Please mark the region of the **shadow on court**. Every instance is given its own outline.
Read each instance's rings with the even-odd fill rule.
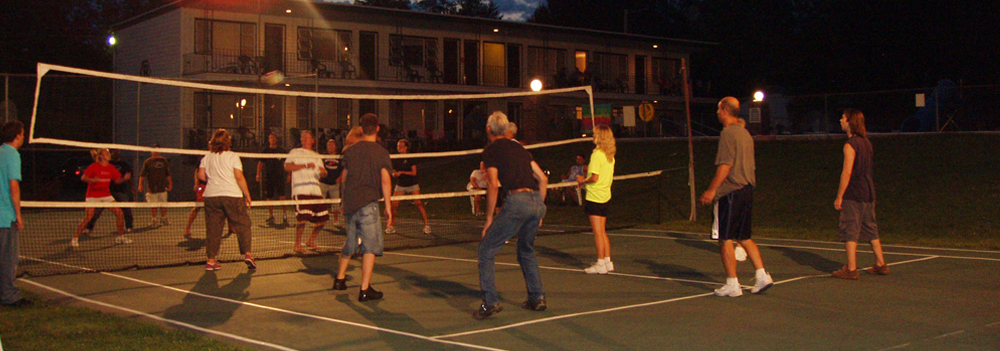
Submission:
[[[764,294],[745,293],[739,298],[714,297],[711,292],[725,280],[715,244],[702,235],[624,230],[610,233],[616,271],[606,275],[587,275],[581,270],[593,257],[593,236],[588,232],[543,235],[536,238],[536,249],[549,308],[541,313],[519,308],[527,295],[514,244],[505,245],[497,256],[496,277],[504,311],[480,322],[470,317],[480,302],[476,242],[391,251],[377,259],[372,286],[386,294],[381,301],[358,302],[360,260],[352,259],[347,291],[331,291],[340,251],[333,247],[325,255],[259,260],[257,272],[249,273],[241,262],[225,263],[222,270],[207,273],[198,265],[93,274],[58,275],[30,279],[34,284],[22,286],[58,302],[94,306],[40,286],[61,290],[73,295],[215,331],[213,337],[258,349],[323,350],[463,350],[722,349],[796,350],[808,349],[994,349],[1000,342],[1000,299],[996,299],[997,283],[991,278],[1000,268],[1000,252],[884,247],[892,273],[886,277],[864,274],[854,281],[830,278],[827,273],[842,266],[841,243],[797,241],[793,249],[779,239],[755,238],[776,285]],[[753,266],[741,261],[737,270],[742,285],[752,285]],[[872,264],[871,255],[859,252],[859,268]],[[104,310],[128,315],[105,305]]]

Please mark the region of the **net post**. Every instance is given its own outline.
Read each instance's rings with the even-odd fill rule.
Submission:
[[[683,85],[685,100],[685,112],[687,124],[687,136],[689,156],[688,169],[689,176],[688,179],[690,191],[690,201],[691,201],[689,221],[693,222],[697,220],[696,208],[697,210],[694,167],[693,144],[691,122],[690,104],[691,96],[691,88],[688,79],[688,72],[687,59],[682,57],[681,61],[683,77]]]

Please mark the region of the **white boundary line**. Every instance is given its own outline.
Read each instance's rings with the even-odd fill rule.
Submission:
[[[710,285],[720,285],[720,282],[714,282],[694,280],[680,279],[663,277],[649,276],[609,272],[605,275],[612,275],[644,279],[659,280],[696,283]],[[385,252],[384,255],[390,255],[445,260],[478,263],[478,260],[474,259],[456,258],[437,256],[414,254],[390,252]],[[539,268],[541,269],[576,272],[582,272],[582,269],[576,268],[553,267],[540,265]],[[515,263],[495,262],[495,265],[512,266],[521,266]]]
[[[972,260],[993,261],[1000,262],[1000,258],[977,257],[944,255],[938,255],[922,253],[890,252],[883,252],[884,255],[917,256],[924,256],[944,258]],[[717,240],[705,239],[680,238],[661,236],[634,234],[619,234],[607,233],[611,236],[657,239],[680,241],[698,241],[715,243]],[[846,251],[842,248],[835,248],[805,246],[774,244],[755,242],[757,246],[783,248],[791,248],[830,251]],[[1000,254],[1000,252],[990,251],[981,251],[954,249],[939,249],[947,251],[956,251],[976,253],[991,253]],[[839,243],[790,239],[776,239],[800,242],[827,244],[841,244]],[[909,247],[914,249],[939,250],[934,248]],[[590,233],[568,233],[566,234],[586,235],[590,235]],[[859,253],[871,253],[871,251],[863,250],[858,250]],[[763,240],[773,240],[771,239],[760,238]]]
[[[925,250],[938,250],[947,251],[966,252],[981,253],[996,254],[1000,255],[1000,251],[990,250],[977,250],[967,249],[945,248],[918,246],[882,244],[883,247],[890,247]],[[661,233],[672,233],[702,236],[709,237],[708,233],[693,232],[670,230],[635,228],[626,228],[619,231],[635,231]],[[842,244],[838,242],[821,241],[815,240],[778,238],[764,237],[757,237],[756,239],[764,240],[802,242],[812,243],[833,244]]]
[[[623,310],[650,306],[692,299],[714,295],[712,292],[651,302],[610,308],[599,310],[574,313],[546,318],[516,323],[498,327],[469,331],[432,337],[438,339],[451,338],[470,335],[497,331],[529,325],[558,320],[588,315],[619,311]],[[787,279],[782,281],[776,282],[773,284],[778,285],[800,280],[812,278],[829,277],[828,273],[820,275],[810,275]],[[892,263],[892,265],[902,264],[939,258],[935,256],[912,260]]]
[[[132,314],[141,316],[155,320],[199,331],[207,334],[211,334],[228,338],[248,343],[280,350],[291,351],[296,351],[298,350],[283,346],[245,337],[201,327],[194,325],[127,308],[98,301],[86,298],[27,279],[21,279],[19,280],[30,284],[83,302],[108,308],[123,311]]]
[[[284,313],[302,317],[362,328],[382,332],[415,338],[427,341],[483,350],[497,351],[502,349],[445,340],[439,340],[427,336],[385,328],[310,314],[273,307],[250,302],[234,300],[200,293],[120,275],[106,272],[98,272],[98,274],[121,279],[141,284],[215,300],[253,307],[275,312]],[[84,298],[35,282],[25,279],[21,279],[36,285],[86,302],[130,312],[155,319],[186,326],[185,323],[137,311]],[[83,267],[75,267],[83,270],[94,271],[90,269]],[[28,258],[42,262],[49,262],[44,260]],[[212,332],[225,336],[223,332]],[[243,339],[236,336],[237,341]],[[202,329],[195,327],[198,331]],[[283,350],[294,350],[283,348]]]

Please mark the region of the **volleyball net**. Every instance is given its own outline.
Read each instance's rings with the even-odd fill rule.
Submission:
[[[298,120],[294,113],[334,112],[342,101],[352,101],[349,115],[356,115],[361,101],[427,101],[438,104],[543,95],[576,94],[577,101],[593,102],[589,86],[537,92],[447,95],[363,95],[299,90],[293,77],[285,80],[289,86],[261,88],[259,83],[232,82],[209,84],[90,71],[40,63],[32,120],[26,128],[27,147],[22,149],[22,163],[26,165],[22,189],[31,194],[22,201],[25,225],[20,234],[21,262],[18,273],[34,276],[205,263],[205,214],[196,198],[195,170],[206,151],[207,138],[191,131],[227,128],[233,135],[233,150],[240,156],[252,198],[251,214],[252,252],[257,259],[297,256],[338,255],[345,239],[344,218],[339,212],[340,199],[287,200],[290,191],[286,176],[279,188],[286,200],[264,194],[269,181],[266,175],[258,181],[256,174],[267,163],[293,161],[287,150],[298,147],[302,132],[309,130],[316,140],[315,149],[325,161],[336,161],[340,156],[326,153],[327,140],[342,147],[345,134],[358,120],[337,115],[328,124]],[[405,159],[417,166],[421,194],[392,197],[398,204],[393,231],[384,235],[385,250],[479,241],[484,223],[485,191],[467,189],[472,171],[478,169],[483,145],[429,153],[433,143],[459,143],[439,134],[388,133],[380,136],[380,142],[391,151],[395,163]],[[593,145],[590,138],[572,138],[525,145],[539,165],[549,173],[548,211],[541,235],[590,230],[579,200],[586,195],[572,182],[561,179],[575,164],[575,155],[589,155]],[[635,163],[615,178],[608,226],[658,222],[664,170],[646,169]],[[81,172],[93,163],[89,150],[105,148],[117,151],[113,164],[131,173],[131,179],[112,189],[116,203],[85,202],[86,184],[80,180]],[[137,185],[144,164],[154,151],[168,160],[172,185],[167,202],[148,203]],[[298,235],[296,207],[318,203],[329,210],[330,218],[310,242],[315,225],[307,222]],[[90,130],[77,118],[102,118],[78,114],[85,103],[112,114],[111,132]],[[267,104],[306,105],[288,112],[276,128],[268,124]],[[235,237],[224,233],[219,261],[242,260]],[[403,116],[392,115],[381,119],[385,127],[410,127],[412,110],[403,109]],[[262,153],[268,140],[260,134],[275,132],[285,153]],[[396,140],[412,141],[415,153],[396,153]],[[171,118],[148,116],[154,111],[174,111]],[[440,131],[444,121],[418,122]],[[101,135],[110,135],[119,142],[97,142]],[[93,223],[83,223],[86,213],[93,211]],[[242,116],[248,104],[254,111]],[[104,100],[113,108],[99,105]],[[204,122],[201,129],[191,126]]]

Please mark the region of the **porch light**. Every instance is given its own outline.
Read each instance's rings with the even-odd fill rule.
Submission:
[[[109,46],[115,46],[117,41],[114,35],[112,35],[108,37],[107,42]]]
[[[758,91],[754,93],[754,102],[760,102],[764,100],[764,94],[762,91]]]

